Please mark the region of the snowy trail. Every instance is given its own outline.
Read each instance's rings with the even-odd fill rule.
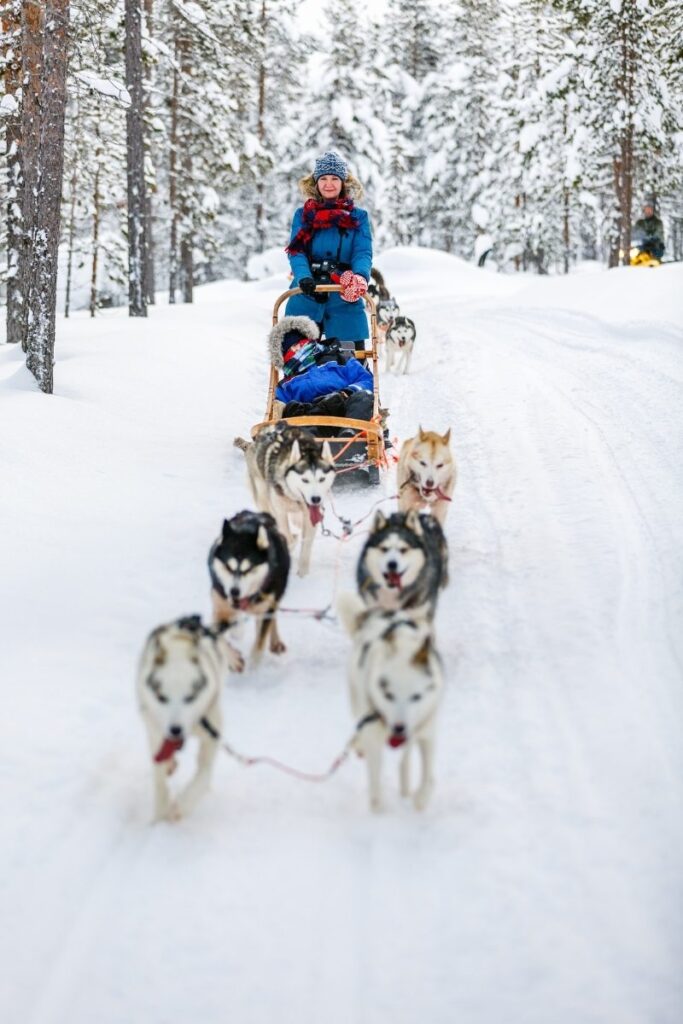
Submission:
[[[157,1024],[186,1016],[212,1024],[234,1017],[242,1024],[358,1024],[466,1021],[470,1024],[675,1024],[680,1018],[682,798],[681,775],[681,410],[683,337],[666,318],[630,329],[608,301],[602,320],[576,309],[578,282],[568,281],[559,312],[539,290],[524,301],[504,282],[437,255],[394,252],[382,268],[420,333],[410,377],[381,379],[393,435],[452,425],[459,480],[447,523],[452,577],[436,622],[449,682],[439,730],[435,800],[421,817],[399,800],[395,764],[386,766],[387,810],[380,818],[368,814],[363,769],[355,760],[325,786],[307,786],[274,773],[219,761],[211,796],[181,825],[149,827],[150,788],[144,743],[133,700],[134,662],[148,628],[178,613],[208,609],[204,558],[222,517],[249,503],[240,456],[230,442],[260,417],[266,390],[262,345],[246,353],[244,338],[263,338],[272,285],[217,284],[201,291],[197,309],[157,310],[149,326],[104,317],[92,342],[89,321],[74,319],[59,369],[64,389],[47,419],[12,353],[0,350],[0,418],[7,406],[8,463],[19,482],[0,532],[9,586],[2,610],[10,677],[24,681],[6,692],[2,777],[13,827],[0,872],[5,927],[0,952],[8,970],[0,1003],[10,1024]],[[281,626],[289,653],[225,685],[226,731],[239,750],[273,754],[305,769],[323,769],[345,741],[351,724],[343,678],[348,643],[335,626],[288,616]],[[289,607],[326,605],[338,565],[340,589],[351,585],[360,536],[343,545],[319,538],[310,580],[294,580],[286,596]],[[341,513],[360,517],[378,495],[344,491],[334,500]]]

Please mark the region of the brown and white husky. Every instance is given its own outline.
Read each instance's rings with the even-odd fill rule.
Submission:
[[[443,525],[456,481],[456,467],[450,448],[450,429],[443,435],[430,431],[424,431],[419,427],[417,435],[405,441],[401,448],[397,470],[397,480],[399,496],[399,510],[405,512],[427,508]]]

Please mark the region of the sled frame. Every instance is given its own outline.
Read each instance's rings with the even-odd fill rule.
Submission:
[[[386,464],[383,429],[380,412],[378,357],[378,333],[376,303],[371,297],[365,294],[364,299],[369,317],[371,349],[355,350],[355,358],[365,358],[371,360],[373,379],[373,415],[370,421],[330,416],[275,417],[275,393],[280,380],[277,368],[271,365],[266,408],[264,419],[252,427],[251,435],[254,439],[261,431],[282,422],[311,429],[319,443],[328,441],[335,461],[340,460],[350,445],[359,442],[365,443],[367,447],[367,465],[379,468]],[[339,429],[353,429],[357,434],[352,437],[321,437],[315,433],[315,427],[333,427]],[[275,302],[272,317],[273,326],[277,325],[281,307],[291,296],[302,294],[301,289],[295,288],[282,293]],[[338,293],[342,290],[340,285],[317,285],[315,292]],[[355,467],[351,464],[344,468],[350,470]]]

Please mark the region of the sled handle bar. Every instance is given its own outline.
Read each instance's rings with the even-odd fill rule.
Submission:
[[[280,295],[276,301],[273,310],[273,325],[277,324],[279,311],[281,305],[294,295],[303,294],[300,288],[294,288],[288,290]],[[374,326],[376,322],[376,305],[374,299],[366,294],[363,298],[370,314],[371,320],[371,337],[374,333]],[[338,293],[342,291],[341,285],[337,284],[323,284],[315,286],[315,293]]]

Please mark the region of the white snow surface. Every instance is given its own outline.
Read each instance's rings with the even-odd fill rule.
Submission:
[[[250,283],[222,282],[197,289],[195,306],[154,307],[148,320],[129,320],[121,309],[59,321],[54,397],[38,394],[16,348],[0,347],[0,538],[3,645],[2,779],[4,834],[0,863],[2,1019],[7,1024],[152,1024],[188,1020],[211,1024],[409,1024],[675,1024],[681,1020],[683,813],[681,775],[682,552],[683,543],[681,267],[584,274],[551,281],[486,274],[442,253],[393,249],[377,263],[419,334],[410,376],[380,381],[393,433],[402,440],[422,426],[451,432],[460,475],[447,523],[452,575],[435,623],[448,683],[439,722],[435,795],[422,815],[399,797],[395,754],[386,755],[386,811],[375,817],[368,811],[364,765],[354,758],[330,781],[319,786],[219,757],[210,796],[182,823],[152,825],[149,754],[134,699],[135,664],[148,631],[181,614],[209,611],[206,553],[224,517],[250,505],[242,455],[231,443],[262,418],[266,395],[265,339],[274,297],[287,286],[285,275]],[[337,625],[282,614],[287,653],[224,683],[225,736],[245,754],[265,753],[307,770],[326,769],[352,730],[344,673],[349,644]],[[345,543],[318,537],[309,579],[292,578],[284,604],[291,608],[321,608],[352,581],[362,534]],[[378,490],[338,492],[336,510],[357,518],[396,489],[391,473]]]

